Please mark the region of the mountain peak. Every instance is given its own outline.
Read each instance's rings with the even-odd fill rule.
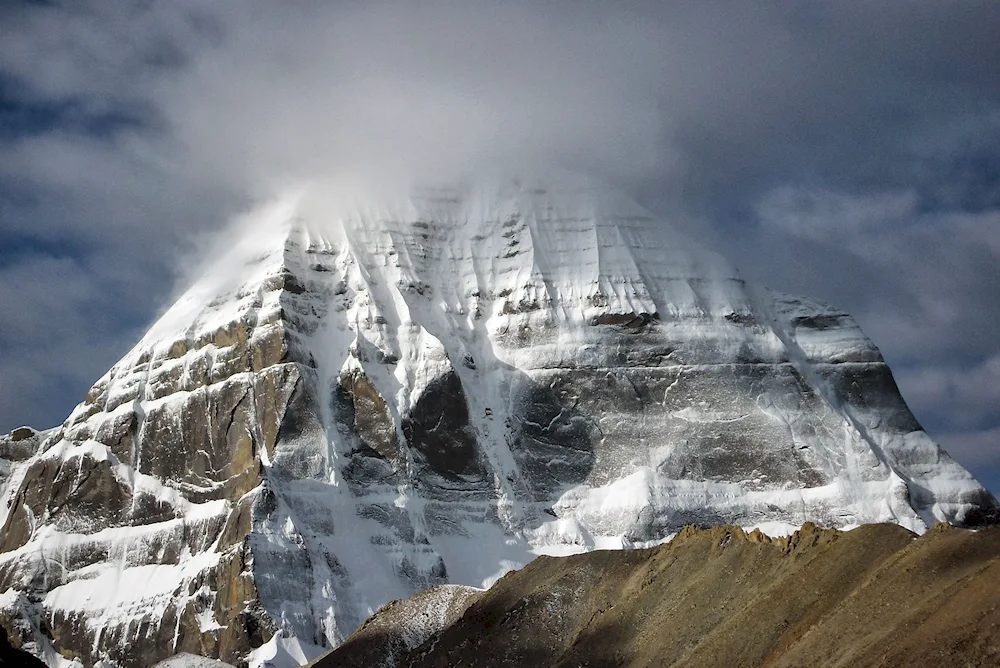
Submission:
[[[656,544],[690,523],[729,524],[783,534],[808,521],[839,528],[889,521],[919,533],[937,520],[968,526],[996,519],[996,501],[923,432],[901,398],[881,355],[847,314],[814,300],[777,294],[745,284],[728,264],[620,194],[573,179],[539,187],[536,180],[488,180],[458,187],[361,188],[349,181],[309,184],[245,217],[192,286],[95,386],[59,429],[34,436],[34,453],[6,457],[0,562],[0,616],[17,621],[21,644],[124,666],[186,650],[241,662],[266,642],[294,642],[298,654],[339,643],[378,606],[427,586],[448,583],[483,587],[537,555]],[[149,646],[130,644],[139,627]]]
[[[172,338],[183,330],[231,321],[234,309],[260,308],[255,290],[284,286],[279,278],[293,267],[307,274],[328,268],[332,257],[343,252],[368,265],[384,264],[400,287],[416,272],[431,273],[437,260],[449,262],[469,271],[462,283],[447,288],[482,294],[483,280],[496,284],[494,292],[523,289],[572,292],[583,291],[597,302],[627,300],[628,296],[617,285],[634,284],[632,292],[646,303],[620,305],[622,310],[690,312],[699,296],[691,293],[690,281],[739,280],[737,272],[721,257],[702,248],[621,193],[578,176],[561,173],[546,188],[523,179],[493,179],[462,187],[403,186],[378,190],[327,183],[298,187],[243,217],[227,233],[200,276],[150,330],[139,346]],[[662,294],[674,299],[659,310],[652,300]],[[671,286],[670,281],[687,281],[689,286]],[[480,275],[487,264],[488,276]]]

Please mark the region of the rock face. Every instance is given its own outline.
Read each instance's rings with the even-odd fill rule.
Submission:
[[[230,664],[226,664],[215,659],[200,656],[187,653],[181,653],[156,664],[152,668],[234,668]]]
[[[370,617],[338,648],[310,663],[307,668],[373,668],[405,666],[414,653],[431,638],[436,637],[459,621],[468,608],[484,594],[482,590],[460,585],[439,585],[422,590],[407,599],[393,601],[382,607]]]
[[[809,524],[788,538],[772,540],[756,531],[748,535],[738,527],[686,528],[668,544],[645,550],[605,551],[560,558],[543,557],[498,581],[491,589],[472,598],[460,616],[413,648],[379,655],[378,648],[403,645],[399,639],[412,633],[413,618],[396,615],[395,608],[417,604],[409,599],[382,610],[339,647],[309,668],[496,666],[608,667],[673,666],[684,668],[831,666],[929,667],[992,666],[1000,664],[1000,611],[995,604],[1000,593],[1000,531],[995,527],[977,533],[941,525],[918,538],[897,525],[868,525],[846,533]]]
[[[892,521],[917,532],[937,521],[976,526],[997,517],[995,499],[923,433],[904,404],[879,353],[847,314],[817,302],[747,286],[721,258],[694,247],[639,207],[615,195],[571,182],[550,188],[511,184],[461,189],[404,191],[407,196],[341,194],[315,187],[252,215],[206,273],[93,388],[60,428],[44,433],[19,430],[0,441],[4,503],[0,507],[0,619],[17,646],[91,665],[143,666],[184,651],[240,664],[264,662],[252,649],[281,640],[316,653],[341,642],[378,606],[433,584],[485,585],[541,553],[562,554],[600,547],[629,547],[661,540],[689,522],[789,527],[812,521],[834,527]]]
[[[46,666],[39,659],[24,651],[14,648],[10,643],[6,631],[0,626],[0,667],[5,668],[43,668]]]

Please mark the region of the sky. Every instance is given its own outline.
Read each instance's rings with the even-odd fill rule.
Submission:
[[[95,380],[126,352],[179,292],[231,218],[298,179],[402,169],[446,180],[485,166],[557,163],[601,177],[732,260],[746,278],[780,291],[812,295],[850,311],[884,354],[909,405],[930,434],[995,492],[1000,493],[1000,39],[1000,2],[618,2],[325,2],[77,0],[60,2],[6,0],[0,8],[0,433],[22,424],[45,427],[60,423]]]

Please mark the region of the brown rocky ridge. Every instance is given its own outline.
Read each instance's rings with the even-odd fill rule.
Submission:
[[[335,650],[314,662],[311,668],[399,666],[553,666],[657,666],[712,667],[741,666],[1000,666],[1000,527],[969,531],[939,524],[920,537],[896,525],[868,525],[846,532],[807,524],[791,536],[779,539],[729,526],[683,529],[673,540],[656,548],[626,551],[598,551],[567,557],[542,557],[500,579],[492,588],[464,599],[464,611],[412,648],[405,641],[424,625],[408,600],[387,605]]]

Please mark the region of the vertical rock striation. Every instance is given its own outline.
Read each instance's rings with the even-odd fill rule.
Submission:
[[[0,476],[5,502],[0,509],[0,620],[15,644],[43,656],[139,667],[184,651],[238,664],[260,662],[261,647],[295,644],[304,652],[338,644],[380,605],[428,586],[449,583],[482,586],[536,556],[658,542],[690,522],[773,527],[815,522],[834,528],[889,521],[919,532],[935,521],[974,526],[996,518],[996,501],[927,436],[909,412],[877,350],[847,314],[820,303],[748,286],[719,257],[695,247],[636,205],[612,193],[570,181],[548,189],[516,184],[460,189],[422,189],[391,197],[341,196],[319,187],[260,211],[210,269],[91,390],[62,426],[47,432],[18,430],[0,440]]]

